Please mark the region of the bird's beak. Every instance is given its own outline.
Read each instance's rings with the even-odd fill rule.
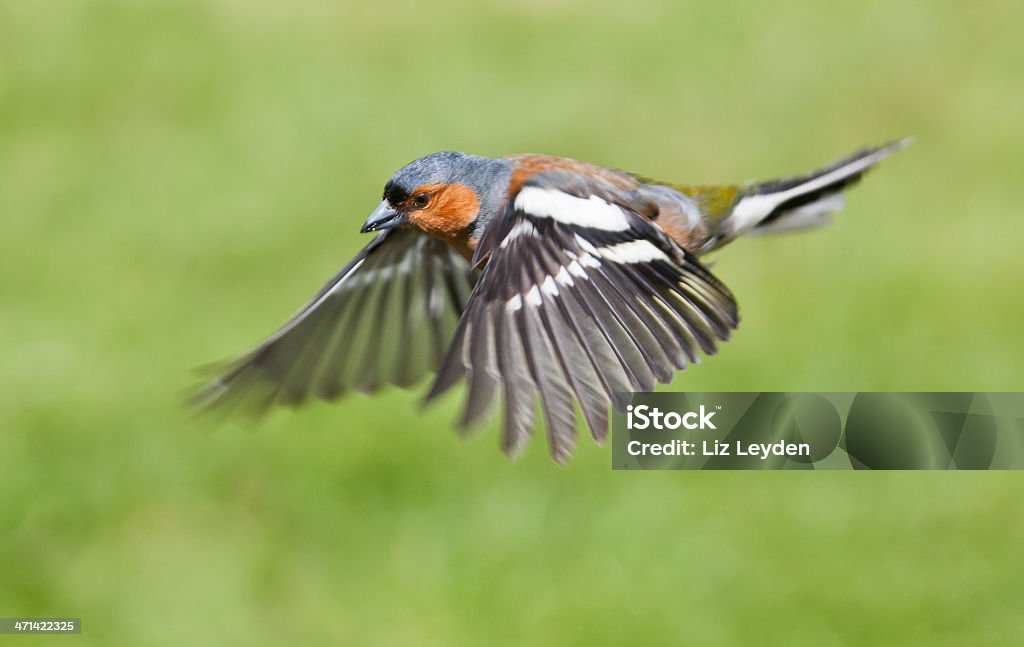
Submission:
[[[382,200],[361,228],[361,233],[379,231],[392,228],[406,223],[407,219],[401,214],[390,206],[387,200]]]

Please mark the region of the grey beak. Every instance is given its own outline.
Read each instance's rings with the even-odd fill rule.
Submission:
[[[387,200],[382,200],[363,225],[360,231],[364,233],[389,229],[406,223],[407,221],[400,213],[392,208]]]

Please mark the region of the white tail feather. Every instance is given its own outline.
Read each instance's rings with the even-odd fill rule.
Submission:
[[[741,198],[726,221],[726,239],[733,239],[746,233],[774,233],[824,225],[831,221],[830,215],[843,207],[841,192],[846,185],[857,180],[862,174],[885,158],[912,143],[909,137],[878,148],[866,150],[830,167],[802,178],[767,183],[757,186],[756,192]],[[819,199],[789,209],[785,208],[786,203],[800,198],[809,199],[816,193],[821,194]],[[770,217],[769,222],[761,224]]]
[[[805,229],[816,228],[831,224],[833,220],[831,215],[844,207],[845,199],[843,193],[834,193],[819,200],[796,208],[769,223],[754,228],[749,231],[747,235],[758,235],[782,233]]]

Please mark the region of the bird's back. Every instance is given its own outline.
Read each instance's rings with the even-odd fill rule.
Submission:
[[[692,187],[657,181],[640,175],[614,168],[597,165],[569,158],[535,154],[519,154],[506,157],[514,166],[508,193],[513,196],[525,182],[543,175],[562,188],[585,195],[593,191],[601,195],[612,197],[623,206],[656,222],[666,233],[687,250],[696,253],[706,242],[715,222],[731,212],[732,204],[714,203],[709,199],[713,191],[737,193],[736,187]]]

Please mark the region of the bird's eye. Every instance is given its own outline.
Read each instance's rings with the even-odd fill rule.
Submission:
[[[427,206],[431,197],[426,193],[419,193],[412,198],[412,204],[417,208],[421,209]]]

